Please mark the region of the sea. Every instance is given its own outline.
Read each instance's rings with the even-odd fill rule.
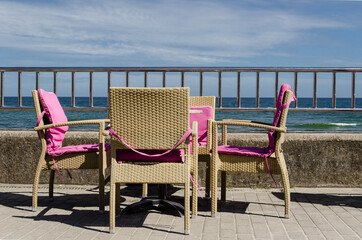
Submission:
[[[326,113],[304,112],[288,112],[287,125],[288,131],[301,132],[312,132],[316,131],[325,132],[338,132],[342,131],[349,132],[362,132],[362,113]],[[0,111],[0,130],[28,130],[33,129],[36,124],[36,120],[35,111]],[[249,120],[268,123],[273,123],[274,112],[216,112],[215,120],[230,119],[238,119]],[[65,111],[66,115],[69,121],[89,119],[103,119],[107,118],[107,111]],[[298,98],[298,108],[313,108],[313,98]],[[351,98],[336,98],[336,104],[337,108],[351,108]],[[332,98],[317,98],[317,104],[318,108],[328,108],[332,107]],[[237,98],[222,98],[222,104],[223,108],[232,107],[237,107]],[[260,98],[260,107],[273,108],[274,104],[274,98]],[[92,105],[102,107],[107,106],[107,97],[94,97]],[[255,98],[241,98],[241,107],[255,107]],[[76,97],[76,106],[89,106],[89,97]],[[69,130],[97,130],[97,126],[80,125],[82,126],[71,126]],[[228,130],[234,132],[261,131],[261,130],[242,127],[229,127]],[[17,106],[17,97],[5,97],[4,102],[6,106]],[[63,107],[71,107],[71,97],[59,97],[59,101]],[[32,97],[22,97],[22,102],[23,106],[33,106],[33,101]],[[362,98],[356,98],[356,108],[362,108]],[[290,106],[293,107],[293,102]]]

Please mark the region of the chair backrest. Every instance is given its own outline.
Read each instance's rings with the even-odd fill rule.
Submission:
[[[35,109],[36,109],[36,114],[37,118],[42,117],[39,124],[47,124],[64,122],[68,121],[66,116],[61,106],[57,97],[54,93],[44,91],[43,89],[39,89],[38,91],[34,90],[32,91]],[[49,152],[48,149],[53,150],[61,146],[66,133],[68,129],[68,126],[59,127],[51,128],[47,129],[45,133],[45,137],[47,144],[47,152]]]
[[[119,135],[122,140],[135,149],[170,149],[176,144],[189,128],[189,88],[128,88],[110,87],[110,117],[112,129]],[[127,148],[117,139],[112,137],[112,143],[115,144],[118,142],[117,147],[122,148]],[[186,148],[185,143],[181,143],[177,148]]]
[[[287,115],[290,103],[295,100],[294,94],[291,90],[290,92],[291,86],[287,84],[282,84],[279,93],[276,103],[276,111],[274,117],[273,126],[281,127],[285,127],[286,123]],[[274,152],[278,132],[272,130],[268,132],[269,142],[269,148],[273,150]]]
[[[215,117],[215,96],[202,96],[198,97],[190,97],[190,110],[199,110],[203,112],[201,113],[194,113],[190,112],[190,125],[191,127],[193,121],[197,121],[198,123],[198,142],[201,143],[206,143],[207,141],[207,123],[208,119],[214,119]]]
[[[211,106],[213,109],[213,119],[215,116],[215,98],[216,100],[215,96],[197,96],[193,97],[190,97],[190,106]]]

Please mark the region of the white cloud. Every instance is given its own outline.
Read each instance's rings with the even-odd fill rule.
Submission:
[[[200,65],[231,62],[237,59],[268,54],[284,55],[288,53],[276,51],[279,46],[303,39],[303,35],[310,30],[316,29],[345,27],[345,25],[337,21],[321,17],[310,16],[275,8],[266,9],[237,2],[209,1],[84,1],[68,1],[49,3],[1,1],[0,8],[0,47],[34,51],[48,52],[52,54],[62,54],[87,55],[122,59],[123,65],[127,64],[126,59],[138,59],[139,65],[153,65],[152,61],[175,63],[179,65]]]

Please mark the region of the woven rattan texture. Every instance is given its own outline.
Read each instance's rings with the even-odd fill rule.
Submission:
[[[215,116],[215,96],[202,96],[198,97],[190,97],[190,106],[209,106],[213,107],[213,119]]]
[[[181,88],[181,90],[174,88],[159,88],[155,89],[135,88],[123,88],[121,92],[118,88],[110,88],[110,116],[113,130],[115,130],[124,141],[134,148],[139,149],[169,149],[173,147],[183,135],[188,128],[189,115],[184,113],[189,111],[189,105],[187,101],[181,101],[181,99],[187,99],[189,92],[188,88]],[[185,146],[183,143],[180,148]]]
[[[219,170],[222,171],[238,172],[253,173],[268,173],[264,158],[243,156],[241,162],[240,160],[240,156],[237,155],[219,154],[220,162]],[[268,164],[273,174],[280,174],[280,167],[276,159],[274,158],[268,158]]]
[[[129,183],[166,183],[185,183],[185,173],[187,170],[187,164],[177,163],[162,163],[158,162],[156,163],[123,163],[116,165],[112,165],[112,176],[116,179],[122,179],[122,182]]]
[[[99,164],[98,161],[99,153],[97,152],[90,152],[92,153],[83,154],[85,153],[78,154],[74,153],[72,154],[67,154],[55,157],[54,158],[59,169],[66,169],[70,170],[75,169],[98,169]],[[46,155],[45,159],[46,161],[46,165],[43,165],[43,169],[47,169],[56,170],[52,160],[52,156]]]

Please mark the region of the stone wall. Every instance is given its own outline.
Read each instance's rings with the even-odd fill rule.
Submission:
[[[362,133],[288,133],[283,147],[288,169],[291,185],[303,187],[331,186],[362,187]],[[35,131],[0,131],[0,183],[8,183],[27,184],[32,183],[38,158],[40,154],[40,142]],[[274,187],[274,184],[269,175],[244,174],[240,173],[228,173],[228,187]],[[258,146],[263,147],[267,145],[267,138],[266,134],[258,133],[232,133],[229,137],[229,144],[233,145],[250,146]],[[73,179],[69,179],[66,173],[63,173],[65,182],[71,184],[88,184],[93,185],[97,184],[98,174],[97,170],[71,171]],[[97,143],[97,132],[68,132],[65,140],[64,145],[71,145],[91,143]],[[205,169],[205,164],[200,163],[200,179],[202,184],[204,183]],[[41,176],[41,183],[48,183],[49,171],[44,171]],[[61,183],[58,176],[55,183]],[[278,182],[280,180],[279,176],[275,176]]]

